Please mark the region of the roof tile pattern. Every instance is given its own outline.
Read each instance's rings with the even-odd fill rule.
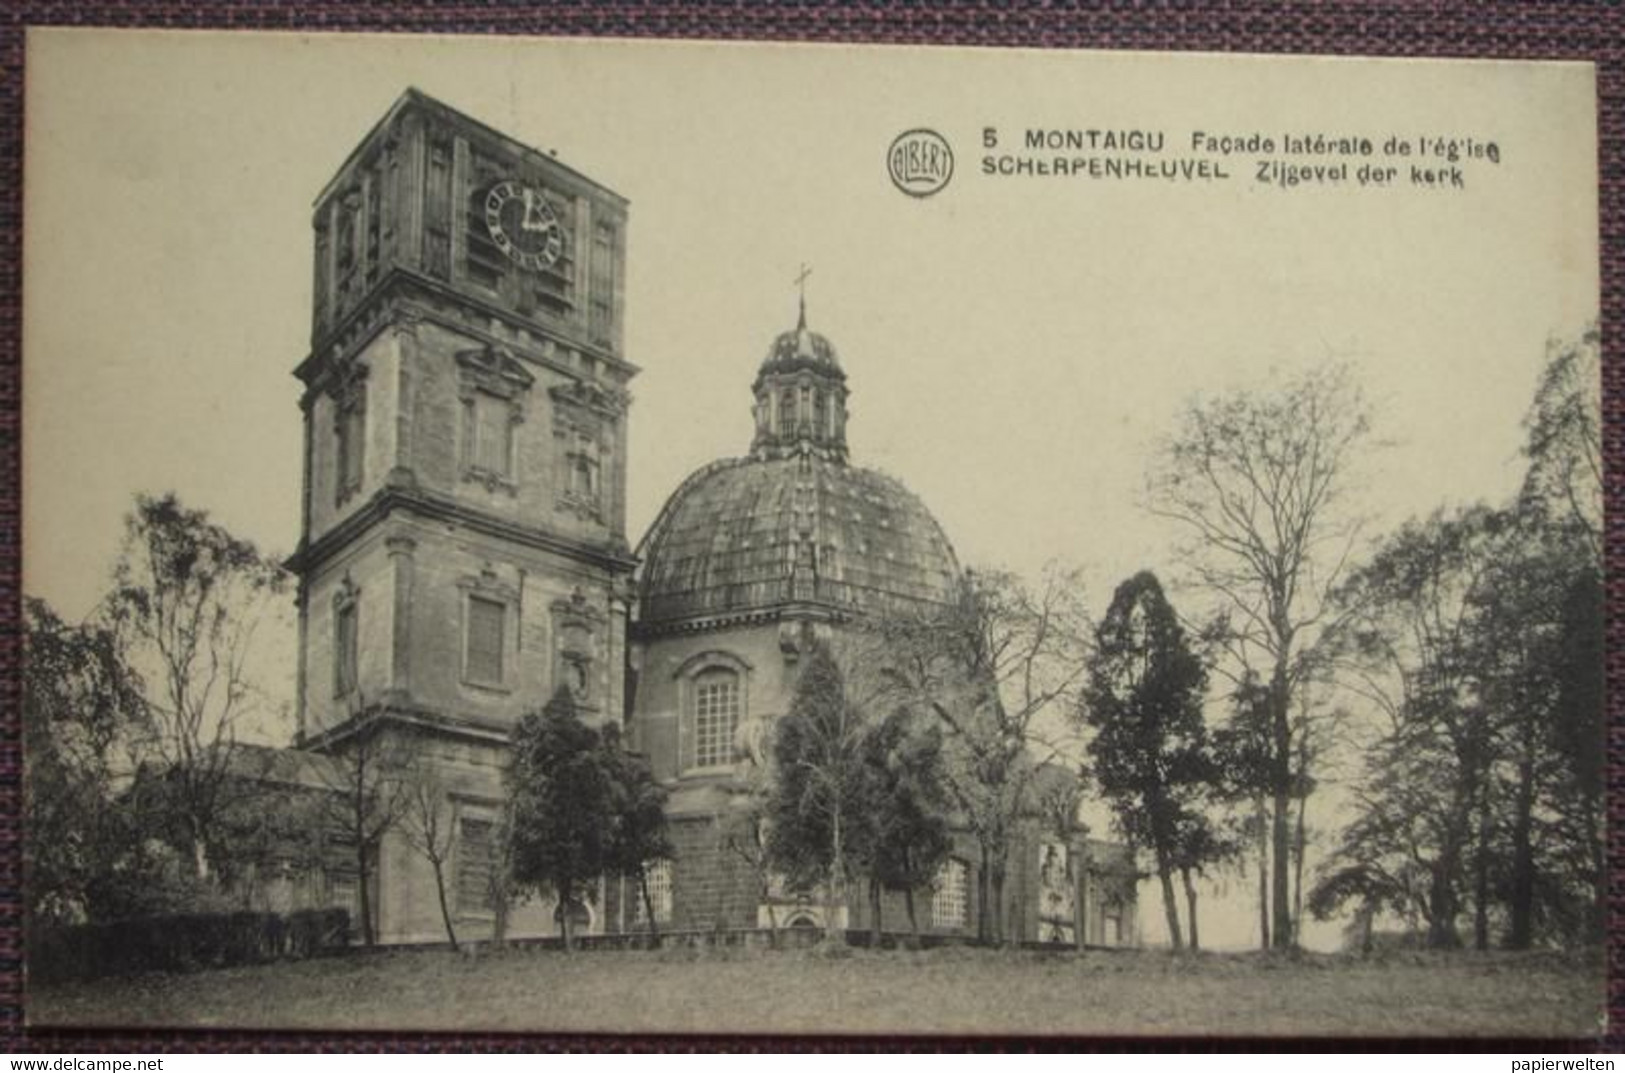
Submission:
[[[645,625],[777,609],[789,604],[813,603],[859,613],[875,611],[896,601],[944,600],[959,567],[944,532],[917,496],[893,478],[809,452],[793,457],[732,459],[696,471],[673,495],[644,540],[639,581],[639,621]]]

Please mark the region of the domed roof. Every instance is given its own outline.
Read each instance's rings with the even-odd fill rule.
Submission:
[[[835,348],[826,336],[807,328],[804,309],[800,321],[795,329],[780,333],[774,340],[758,374],[758,382],[766,375],[803,368],[809,368],[840,380],[845,379]]]
[[[943,531],[917,496],[891,477],[812,452],[788,457],[752,457],[715,462],[691,475],[672,496],[644,540],[638,586],[640,623],[646,626],[709,617],[771,611],[799,603],[863,613],[906,601],[946,600],[959,567]]]

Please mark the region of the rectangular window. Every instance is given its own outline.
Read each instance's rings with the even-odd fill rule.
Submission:
[[[671,919],[672,907],[672,878],[671,861],[662,860],[646,866],[645,879],[648,888],[649,900],[653,906],[656,923],[666,923]],[[646,924],[647,917],[642,890],[634,886],[631,895],[634,904],[633,921],[636,925]]]
[[[467,627],[465,673],[469,681],[500,686],[504,681],[504,658],[506,605],[499,601],[472,595],[467,599]]]
[[[477,391],[471,400],[464,403],[465,425],[464,453],[468,467],[481,473],[511,479],[513,472],[513,427],[510,404],[497,396]]]
[[[730,673],[700,679],[695,685],[694,751],[695,765],[702,768],[726,765],[733,760],[733,741],[739,713],[739,688],[737,678]]]
[[[968,917],[968,869],[964,863],[956,859],[949,859],[939,869],[932,904],[932,918],[934,926],[941,928],[965,928]]]
[[[606,224],[600,223],[595,226],[591,270],[590,328],[594,340],[601,343],[612,342],[613,306],[615,283],[615,268],[614,257],[615,235],[613,228]]]
[[[456,862],[456,905],[460,913],[481,913],[490,910],[490,884],[492,875],[495,826],[492,821],[464,816],[459,823]]]
[[[335,423],[335,460],[336,500],[341,503],[358,490],[362,483],[364,471],[365,419],[365,389],[357,387],[353,397],[339,403]]]
[[[337,607],[335,615],[335,693],[338,697],[348,695],[356,689],[358,684],[358,626],[357,605],[353,602]]]
[[[595,499],[597,494],[597,481],[596,464],[591,457],[583,453],[578,453],[572,457],[571,474],[571,494],[586,500]]]

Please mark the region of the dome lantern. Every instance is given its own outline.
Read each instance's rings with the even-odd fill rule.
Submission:
[[[845,432],[848,391],[835,349],[826,337],[807,328],[805,280],[810,271],[804,267],[797,281],[801,288],[797,327],[776,336],[753,384],[755,431],[751,452],[755,458],[779,458],[808,454],[843,463],[848,458]]]

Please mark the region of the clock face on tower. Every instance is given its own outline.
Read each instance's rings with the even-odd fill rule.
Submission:
[[[492,187],[485,201],[485,221],[493,242],[514,262],[527,269],[538,270],[551,267],[562,255],[564,240],[563,229],[554,211],[539,189],[515,180],[506,180]]]

